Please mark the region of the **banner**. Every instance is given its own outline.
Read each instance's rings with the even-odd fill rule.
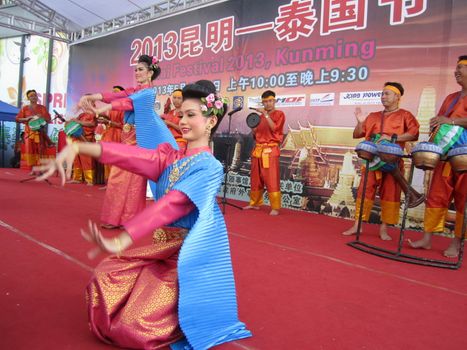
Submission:
[[[347,216],[353,214],[355,190],[360,178],[360,170],[353,148],[360,140],[352,139],[352,131],[355,124],[354,109],[360,106],[364,113],[381,110],[380,96],[384,81],[401,82],[406,91],[401,106],[416,115],[422,127],[422,133],[428,133],[428,120],[435,115],[443,99],[448,93],[458,90],[453,74],[458,56],[467,53],[464,28],[467,5],[463,0],[442,1],[428,0],[309,0],[261,1],[231,0],[146,24],[71,47],[68,101],[69,108],[86,92],[110,91],[113,85],[134,86],[133,67],[141,54],[156,55],[161,61],[162,76],[155,81],[159,94],[159,109],[172,91],[198,79],[213,79],[221,93],[232,101],[232,106],[244,105],[244,109],[232,117],[232,131],[241,148],[235,159],[237,176],[248,176],[249,167],[250,131],[245,121],[249,107],[257,106],[262,92],[268,89],[274,90],[278,96],[277,108],[285,111],[287,135],[281,148],[281,176],[284,181],[299,182],[303,185],[301,209]],[[228,123],[224,121],[219,130],[225,134]]]

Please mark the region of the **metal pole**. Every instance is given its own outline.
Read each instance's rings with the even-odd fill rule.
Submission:
[[[49,95],[50,97],[51,81],[52,66],[53,50],[54,40],[50,38],[49,42],[48,61],[47,71],[46,90],[45,95],[46,95],[45,99],[44,104],[47,110],[49,110],[50,100]]]
[[[24,64],[26,39],[26,35],[23,35],[21,39],[20,58],[20,62],[18,82],[18,87],[17,92],[18,90],[17,101],[17,107],[20,108],[22,107],[23,84]],[[19,141],[20,135],[20,124],[18,123],[17,122],[16,127],[15,143]]]
[[[404,205],[403,216],[401,224],[397,254],[398,255],[400,254],[402,249],[404,238],[405,225],[408,212],[408,211],[410,196],[411,187],[409,187],[408,193],[405,194],[405,201]],[[411,164],[410,173],[408,183],[411,185],[413,178],[414,168],[414,164],[412,160]]]
[[[367,182],[368,178],[369,170],[369,160],[365,160],[365,169],[363,187],[362,192],[362,196],[360,202],[360,210],[359,214],[357,230],[356,235],[356,240],[358,243],[360,237],[362,221],[363,217],[364,204],[365,200]]]

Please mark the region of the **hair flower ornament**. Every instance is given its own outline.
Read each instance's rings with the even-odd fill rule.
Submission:
[[[152,64],[150,66],[151,70],[152,68],[153,70],[158,68],[159,61],[154,55],[152,58]]]
[[[224,114],[224,105],[228,104],[228,99],[221,96],[220,95],[211,93],[206,97],[201,98],[201,110],[203,113],[203,115],[208,116],[213,115],[220,116]]]

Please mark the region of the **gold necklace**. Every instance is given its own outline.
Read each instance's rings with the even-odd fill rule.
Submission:
[[[173,167],[168,177],[169,183],[164,193],[168,193],[179,179],[183,176],[190,167],[187,167],[201,160],[206,158],[199,156],[205,153],[201,152],[196,154],[189,157],[183,159],[183,161],[174,162]]]

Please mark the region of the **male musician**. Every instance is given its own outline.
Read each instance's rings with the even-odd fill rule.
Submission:
[[[256,128],[252,129],[254,138],[256,143],[251,156],[251,178],[250,201],[249,205],[244,207],[243,210],[254,209],[258,209],[263,203],[263,194],[264,188],[266,185],[271,205],[270,215],[278,215],[281,204],[280,179],[280,171],[279,162],[280,150],[279,146],[283,139],[283,129],[285,121],[285,114],[281,111],[275,109],[276,95],[273,91],[267,90],[261,95],[263,107],[257,111],[261,113],[259,125]]]
[[[88,186],[92,186],[94,182],[94,166],[92,157],[81,155],[77,155],[74,161],[73,168],[73,179],[68,183],[82,183],[84,177],[84,181]],[[97,124],[96,121],[96,117],[94,113],[89,113],[85,112],[80,114],[76,119],[71,119],[83,127],[83,135],[79,138],[71,138],[75,141],[95,142],[95,137],[94,132]]]
[[[105,125],[105,130],[101,138],[101,142],[115,142],[120,143],[121,139],[121,133],[123,125],[124,113],[123,111],[111,110],[108,113],[108,117],[100,115],[97,119],[97,122]],[[110,165],[104,165],[104,179],[106,182],[110,173]],[[126,90],[122,87],[118,85],[113,86],[113,92],[118,92]]]
[[[186,140],[182,136],[179,125],[180,119],[180,110],[183,100],[182,93],[182,89],[175,89],[172,94],[172,102],[174,106],[174,109],[167,113],[162,115],[162,118],[166,124],[173,135],[180,149],[186,148]]]
[[[23,107],[17,115],[16,118],[16,122],[25,124],[24,134],[25,134],[21,152],[22,164],[25,164],[25,169],[31,170],[32,166],[39,165],[40,163],[40,158],[44,157],[46,153],[46,148],[53,144],[48,137],[46,131],[46,125],[39,130],[34,131],[30,128],[29,123],[31,121],[38,118],[43,118],[47,123],[51,123],[51,118],[45,106],[38,104],[38,97],[35,90],[27,90],[26,96],[30,103],[29,105]]]
[[[454,200],[456,210],[455,231],[455,236],[452,240],[449,247],[444,251],[444,256],[451,258],[457,257],[459,252],[465,202],[467,197],[467,174],[454,172],[451,168],[450,163],[445,161],[440,161],[434,171],[432,176],[431,185],[427,197],[424,222],[424,235],[422,239],[414,242],[408,242],[414,248],[419,248],[430,249],[431,245],[432,233],[444,232],[445,219],[449,204]],[[465,137],[467,132],[467,54],[459,57],[454,74],[456,81],[461,87],[461,91],[450,94],[445,99],[438,113],[438,115],[430,120],[430,126],[432,130],[443,124],[463,127],[462,133],[457,137]]]
[[[362,113],[360,108],[356,108],[355,113],[357,124],[353,133],[353,138],[358,138],[365,137],[366,140],[370,140],[374,134],[380,136],[377,142],[384,140],[390,140],[393,134],[397,134],[397,143],[403,148],[406,141],[414,141],[418,139],[419,131],[419,124],[414,116],[409,111],[399,108],[400,99],[404,92],[402,85],[396,82],[386,82],[382,91],[381,100],[384,110],[378,112],[374,112],[365,117]],[[392,240],[387,231],[387,226],[397,224],[399,220],[399,216],[401,188],[391,173],[376,170],[368,172],[368,177],[362,219],[368,221],[374,201],[377,187],[379,191],[381,210],[381,224],[379,233],[381,240]],[[356,202],[355,221],[354,225],[349,229],[343,232],[343,235],[352,235],[357,232],[361,197],[363,190],[363,179],[361,179]],[[399,169],[403,170],[403,162],[401,161],[399,165]],[[364,171],[364,167],[362,167],[362,174]]]

